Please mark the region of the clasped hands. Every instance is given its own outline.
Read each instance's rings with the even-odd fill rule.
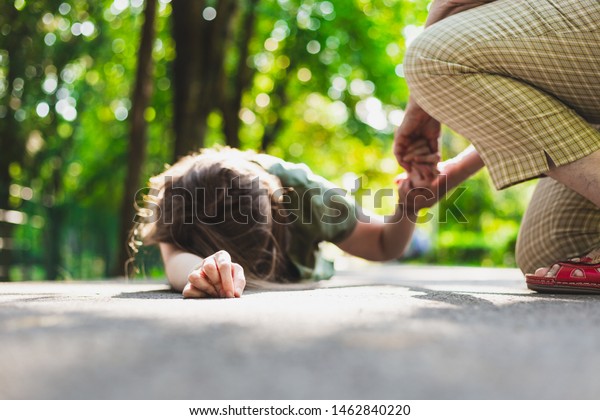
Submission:
[[[449,165],[444,163],[440,163],[440,157],[438,141],[440,136],[441,128],[440,123],[424,111],[413,101],[409,101],[402,124],[398,129],[395,134],[393,151],[398,163],[407,171],[396,178],[401,202],[410,210],[418,211],[423,208],[429,207],[436,203],[447,191],[447,184],[443,177],[448,173]]]

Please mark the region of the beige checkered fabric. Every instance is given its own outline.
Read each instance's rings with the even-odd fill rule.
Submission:
[[[549,170],[549,158],[558,166],[578,160],[600,149],[600,131],[591,126],[600,122],[600,0],[498,0],[491,3],[448,18],[428,28],[409,48],[405,61],[405,73],[413,96],[426,111],[472,141],[488,167],[495,186],[500,189],[543,174]],[[588,200],[553,180],[546,177],[540,181],[522,223],[517,246],[517,263],[524,272],[532,272],[537,268],[600,248],[600,209]]]
[[[582,256],[593,250],[600,249],[600,210],[590,201],[551,178],[544,178],[539,182],[522,222],[516,249],[516,257],[518,265],[524,273],[533,273],[538,267],[547,267],[558,261],[573,257]]]
[[[472,141],[488,168],[495,186],[500,189],[547,172],[549,168],[548,157],[559,166],[575,161],[600,149],[600,133],[589,124],[600,123],[600,0],[498,0],[446,19],[430,27],[410,46],[405,59],[405,73],[412,95],[426,111]]]

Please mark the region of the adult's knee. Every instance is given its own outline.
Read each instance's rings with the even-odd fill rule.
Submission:
[[[436,38],[432,34],[432,30],[428,29],[421,34],[411,43],[407,49],[404,60],[404,75],[408,85],[412,92],[420,87],[427,79],[431,77],[434,72],[432,68],[437,56],[436,52],[433,47]]]
[[[466,40],[471,38],[468,27],[458,31],[455,21],[449,20],[440,22],[428,28],[411,43],[406,52],[404,62],[404,75],[412,94],[428,93],[428,89],[434,91],[441,88],[440,84],[447,83],[445,76],[473,73],[473,69],[470,65],[474,51],[473,45],[469,45]]]

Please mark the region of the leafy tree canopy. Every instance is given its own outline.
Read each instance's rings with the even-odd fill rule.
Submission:
[[[195,147],[238,142],[241,148],[261,149],[285,159],[307,163],[314,171],[349,188],[356,177],[363,177],[357,193],[366,207],[376,207],[364,190],[390,187],[399,169],[390,150],[394,131],[401,121],[408,96],[401,65],[406,46],[422,29],[428,6],[427,0],[351,0],[340,2],[309,0],[252,0],[218,1],[158,0],[155,22],[156,38],[152,40],[152,98],[142,113],[148,130],[147,153],[141,176],[145,180],[176,157],[178,105],[177,77],[182,75],[174,61],[183,48],[205,54],[202,66],[214,67],[214,96],[204,96],[199,124],[204,124],[202,138],[193,139]],[[4,209],[0,232],[0,265],[10,266],[11,279],[104,277],[115,271],[120,204],[128,166],[132,100],[145,7],[144,0],[8,0],[0,3],[0,209]],[[454,264],[514,265],[513,248],[529,185],[500,193],[493,192],[485,172],[469,181],[458,203],[469,224],[449,218],[444,224],[428,223],[420,227],[432,244],[425,261]],[[443,154],[450,158],[468,143],[449,131],[443,136]],[[173,9],[177,7],[197,18],[198,34],[189,33]],[[155,253],[145,261],[151,275],[159,270]],[[394,204],[391,200],[374,211],[384,214]],[[219,51],[208,47],[219,38]],[[215,20],[224,27],[210,27]],[[443,202],[436,214],[444,212]]]

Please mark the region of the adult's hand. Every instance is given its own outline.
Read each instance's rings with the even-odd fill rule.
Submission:
[[[416,163],[414,157],[409,154],[410,149],[412,149],[414,144],[424,142],[428,145],[430,154],[437,154],[439,150],[438,144],[441,128],[440,123],[424,111],[415,101],[411,99],[408,104],[405,113],[403,121],[395,134],[393,152],[399,164],[408,171],[411,171]],[[424,174],[424,177],[430,179],[435,175],[434,169],[431,173]],[[417,168],[421,169],[422,165]]]
[[[427,20],[425,26],[429,26],[447,17],[463,11],[478,7],[487,3],[490,3],[497,0],[434,0],[430,8]]]
[[[246,285],[246,281],[243,268],[239,264],[231,262],[231,257],[227,251],[222,250],[204,259],[200,266],[193,270],[188,277],[188,282],[182,293],[185,298],[205,298],[209,297],[220,298],[226,298],[241,297],[241,296]]]

